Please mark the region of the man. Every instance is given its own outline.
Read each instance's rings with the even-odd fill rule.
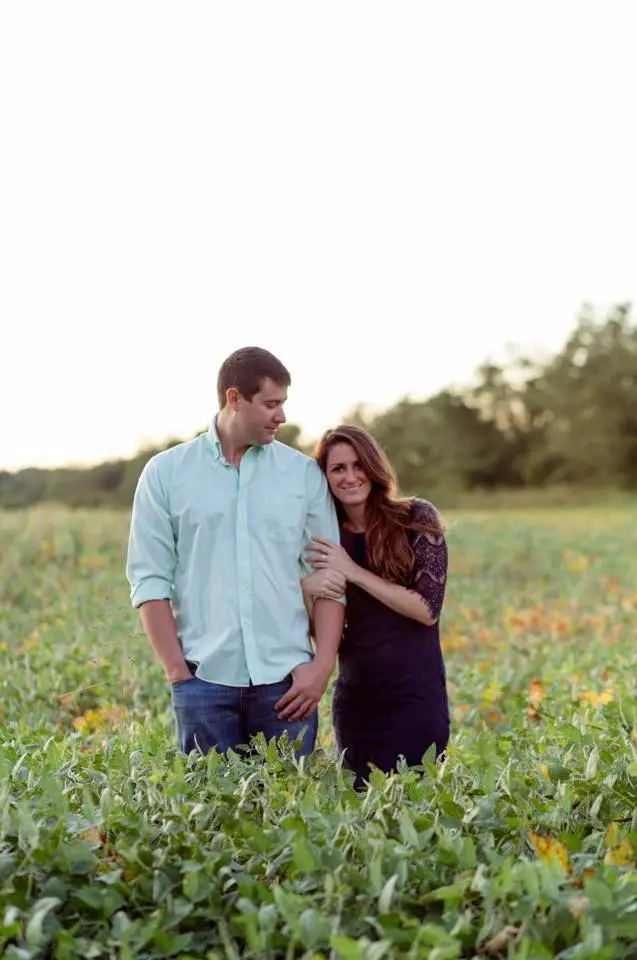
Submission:
[[[221,753],[246,743],[260,731],[269,739],[286,731],[292,741],[307,727],[298,755],[312,752],[317,728],[317,706],[334,668],[344,622],[344,603],[325,598],[317,601],[314,614],[315,656],[312,652],[307,615],[300,586],[304,548],[314,535],[340,542],[336,513],[324,476],[314,460],[274,439],[279,426],[287,421],[283,409],[291,379],[285,366],[267,350],[249,346],[230,355],[221,366],[218,377],[219,411],[208,432],[150,458],[141,474],[134,498],[127,564],[133,606],[139,608],[142,624],[170,682],[180,749],[186,754],[196,747],[205,753],[215,745]]]

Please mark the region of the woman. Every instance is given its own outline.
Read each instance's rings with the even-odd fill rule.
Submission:
[[[346,581],[347,613],[333,700],[333,719],[339,753],[345,749],[345,765],[355,771],[357,787],[369,776],[369,763],[386,772],[394,770],[401,755],[409,765],[417,765],[433,743],[438,755],[444,751],[449,738],[449,716],[444,663],[440,647],[438,623],[444,597],[447,568],[447,549],[442,524],[434,507],[426,501],[397,499],[394,473],[382,449],[366,431],[348,424],[327,432],[320,441],[315,456],[327,479],[339,516],[342,547],[320,537],[312,540],[307,557],[314,571],[301,582],[311,612],[312,597],[339,595],[339,585]]]

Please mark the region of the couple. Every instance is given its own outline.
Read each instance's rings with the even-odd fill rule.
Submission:
[[[291,379],[284,365],[268,351],[250,346],[234,352],[221,366],[218,377],[219,411],[208,432],[150,458],[141,474],[134,498],[127,563],[132,603],[170,683],[180,750],[236,749],[261,731],[267,739],[287,732],[291,741],[303,736],[297,754],[306,756],[315,748],[317,708],[339,657],[339,670],[333,698],[333,716],[338,748],[361,786],[372,764],[387,772],[396,768],[399,756],[416,765],[433,743],[439,755],[448,741],[449,723],[445,675],[437,627],[445,589],[447,553],[443,530],[435,509],[428,502],[395,499],[392,468],[371,435],[351,425],[325,433],[314,460],[274,439],[279,426],[285,422],[284,405]]]

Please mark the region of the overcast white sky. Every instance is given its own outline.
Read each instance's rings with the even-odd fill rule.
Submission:
[[[583,300],[605,305],[637,295],[637,88],[635,68],[636,6],[630,2],[372,2],[140,2],[57,2],[0,5],[0,350],[0,468],[84,462],[131,454],[146,441],[192,435],[214,415],[216,370],[229,351],[250,343],[276,352],[293,373],[288,415],[314,437],[359,401],[385,407],[406,393],[419,398],[449,384],[466,382],[485,357],[502,358],[507,342],[552,351],[562,346]]]

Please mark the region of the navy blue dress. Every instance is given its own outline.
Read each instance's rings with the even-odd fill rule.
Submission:
[[[424,753],[434,743],[438,756],[446,747],[449,736],[449,714],[445,670],[440,644],[438,623],[428,626],[397,613],[355,585],[348,585],[346,622],[339,654],[339,668],[333,696],[333,720],[339,754],[345,749],[345,765],[356,772],[358,787],[370,775],[369,763],[386,772],[395,771],[400,755],[411,765],[420,765]],[[444,535],[408,532],[415,557],[415,568],[411,587],[426,601],[434,617],[439,617],[444,599],[447,569],[447,547]],[[341,542],[350,557],[360,566],[370,570],[364,536],[342,529]],[[435,521],[436,514],[432,504],[418,500],[413,503],[412,520],[425,523]]]

